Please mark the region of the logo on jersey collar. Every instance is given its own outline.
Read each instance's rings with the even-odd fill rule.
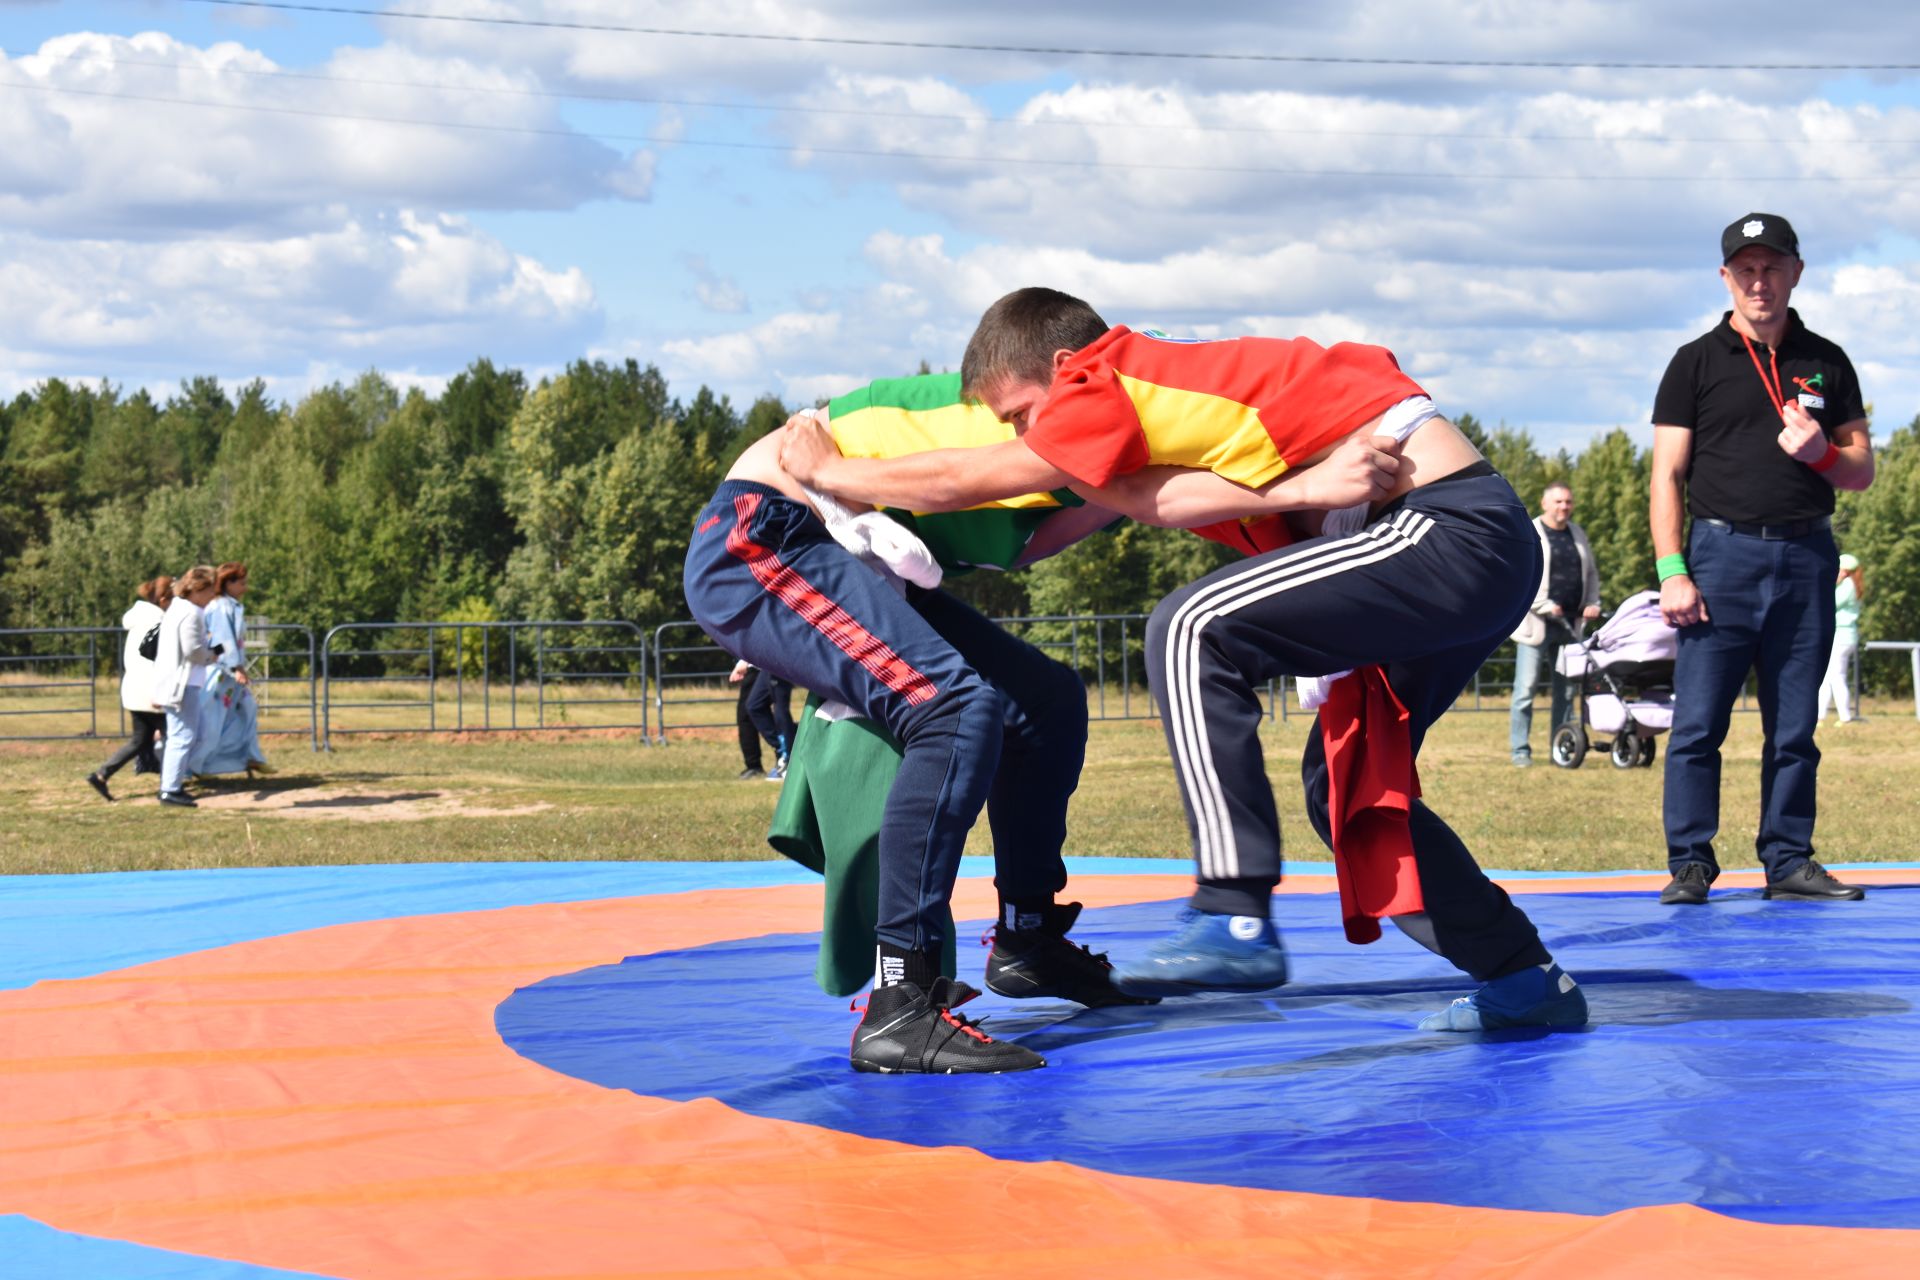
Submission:
[[[1758,236],[1764,232],[1765,226],[1761,220],[1753,219],[1744,223],[1741,229],[1743,235],[1748,238],[1752,238]]]

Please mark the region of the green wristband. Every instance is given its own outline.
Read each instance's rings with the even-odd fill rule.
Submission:
[[[1675,553],[1657,558],[1656,571],[1659,580],[1663,582],[1672,577],[1685,575],[1689,572],[1683,553]]]

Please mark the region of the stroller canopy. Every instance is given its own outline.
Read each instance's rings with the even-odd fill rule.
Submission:
[[[1670,663],[1677,657],[1677,632],[1665,622],[1660,610],[1658,591],[1644,591],[1628,598],[1608,622],[1584,642],[1570,644],[1562,649],[1555,663],[1560,675],[1579,677],[1591,667],[1604,668],[1619,663],[1643,664],[1664,662]]]

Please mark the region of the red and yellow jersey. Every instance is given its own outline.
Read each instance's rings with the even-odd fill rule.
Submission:
[[[1204,468],[1250,488],[1262,486],[1404,399],[1425,394],[1385,348],[1348,342],[1324,348],[1311,340],[1246,337],[1217,341],[1179,340],[1117,326],[1081,351],[1057,374],[1024,440],[1037,455],[1084,483],[1099,487],[1119,476],[1152,464]]]

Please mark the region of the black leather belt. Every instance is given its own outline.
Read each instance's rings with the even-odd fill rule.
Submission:
[[[1827,530],[1830,526],[1830,517],[1823,516],[1814,519],[1786,524],[1764,525],[1747,524],[1702,517],[1698,518],[1700,522],[1736,534],[1770,540],[1785,540],[1801,538],[1813,533]]]

